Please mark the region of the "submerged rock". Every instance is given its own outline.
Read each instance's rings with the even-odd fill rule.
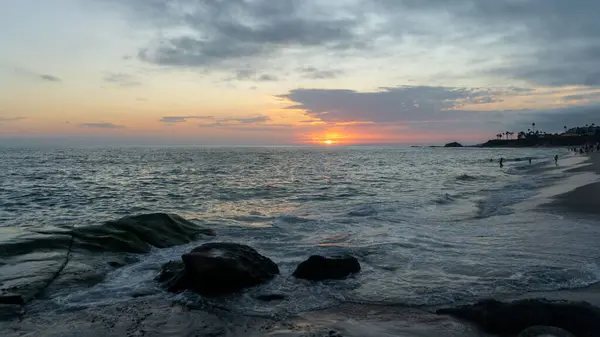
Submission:
[[[296,269],[293,274],[294,277],[315,281],[320,281],[330,279],[343,279],[352,274],[360,272],[361,268],[357,259],[350,256],[329,258],[317,255],[313,255],[307,260],[301,263]]]
[[[528,328],[521,332],[517,337],[575,337],[574,335],[567,331],[563,329],[555,327],[549,326],[535,326]]]
[[[472,305],[468,305],[455,308],[441,309],[435,313],[440,314],[446,314],[476,323],[486,332],[496,334],[517,334],[533,326],[550,326],[563,329],[577,336],[600,336],[600,309],[586,302],[574,302],[550,301],[543,299],[529,299],[506,303],[495,300],[486,300]]]
[[[173,275],[178,267],[176,263],[171,262],[165,265],[159,278],[164,279],[170,292],[180,292],[186,290],[190,290],[206,296],[213,296],[231,293],[267,282],[279,273],[279,268],[273,261],[265,257],[249,246],[233,243],[208,243],[194,249],[189,253],[182,255],[184,268]]]

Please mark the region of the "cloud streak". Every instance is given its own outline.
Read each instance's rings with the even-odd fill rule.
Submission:
[[[99,123],[82,123],[77,125],[80,127],[86,128],[105,129],[120,129],[124,128],[124,126],[118,125],[111,123],[106,123],[103,122]]]
[[[129,74],[121,73],[108,73],[103,77],[103,81],[109,83],[117,85],[121,87],[133,87],[143,85],[136,77]]]
[[[212,120],[215,118],[212,116],[196,116],[193,115],[189,116],[166,116],[161,118],[160,121],[164,123],[184,123],[188,121],[189,120],[195,119],[204,120]]]
[[[39,77],[41,80],[49,82],[62,82],[62,80],[58,77],[53,75],[45,74],[40,74]]]
[[[20,121],[26,119],[26,117],[0,117],[0,123],[5,122],[15,122]]]

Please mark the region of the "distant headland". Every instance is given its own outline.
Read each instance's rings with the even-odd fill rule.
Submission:
[[[535,123],[532,123],[532,128],[528,129],[527,132],[521,131],[517,133],[508,131],[496,135],[496,139],[492,139],[482,144],[475,145],[478,147],[566,147],[564,146],[577,147],[600,142],[600,126],[595,125],[595,123],[583,126],[571,128],[564,127],[564,132],[560,133],[548,133],[535,128]]]

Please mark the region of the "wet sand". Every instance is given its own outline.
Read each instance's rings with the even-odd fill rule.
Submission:
[[[594,215],[600,214],[600,182],[594,182],[575,189],[566,193],[556,196],[553,201],[542,206],[542,208],[553,210],[553,209],[575,213]],[[591,172],[600,175],[600,154],[596,153],[592,153],[589,157],[589,164],[569,171],[578,173],[587,172]]]

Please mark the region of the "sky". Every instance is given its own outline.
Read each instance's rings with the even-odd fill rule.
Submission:
[[[533,128],[555,133],[567,127],[600,122],[600,0],[147,0],[0,0],[0,142],[22,139],[141,144],[252,145],[385,144],[434,144],[455,141],[477,144],[505,131],[516,132]]]

